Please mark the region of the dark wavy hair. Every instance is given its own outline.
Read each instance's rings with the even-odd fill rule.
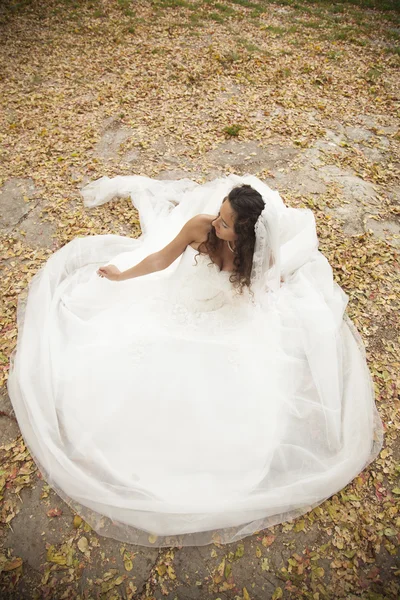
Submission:
[[[255,225],[259,216],[265,207],[265,203],[260,193],[248,184],[243,184],[234,187],[223,201],[228,199],[235,213],[234,230],[238,237],[235,242],[234,268],[229,280],[242,295],[244,285],[250,288],[250,279],[255,243]],[[204,248],[209,255],[213,255],[224,242],[216,236],[215,230],[212,226],[206,240],[200,244],[198,253],[195,257],[202,253],[200,248]]]

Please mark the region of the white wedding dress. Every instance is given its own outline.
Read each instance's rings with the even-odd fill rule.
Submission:
[[[80,190],[88,207],[128,194],[139,211],[142,235],[137,239],[115,235],[78,237],[54,253],[30,282],[27,295],[20,295],[18,309],[19,342],[12,356],[8,390],[25,441],[46,480],[98,533],[131,543],[160,546],[193,545],[235,541],[264,528],[305,513],[341,489],[376,458],[382,446],[383,428],[374,401],[374,391],[362,340],[344,311],[349,298],[334,281],[331,266],[319,250],[313,211],[286,207],[278,194],[254,176],[228,176],[201,185],[189,180],[161,181],[139,176],[104,177]],[[216,214],[226,194],[239,183],[249,183],[279,209],[280,274],[284,280],[279,289],[267,291],[263,303],[253,303],[246,288],[242,297],[234,293],[229,274],[190,247],[166,270],[116,283],[96,274],[100,265],[113,264],[125,270],[171,241],[189,218],[198,213]]]

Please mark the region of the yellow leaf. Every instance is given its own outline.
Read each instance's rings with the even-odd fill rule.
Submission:
[[[111,569],[111,570],[106,572],[103,576],[103,582],[106,582],[113,578],[118,571],[118,569]]]
[[[158,573],[160,576],[164,576],[167,570],[167,568],[165,564],[160,564],[156,569]]]
[[[75,529],[79,528],[82,523],[82,519],[79,515],[75,515],[73,521],[73,526]]]
[[[319,578],[323,577],[325,572],[323,568],[321,567],[317,567],[314,569],[312,569],[312,575],[313,575],[318,578]]]
[[[243,600],[251,600],[247,590],[244,586],[243,591]]]
[[[77,544],[77,545],[79,549],[82,553],[86,553],[88,549],[88,542],[87,538],[83,536],[83,537],[80,538]]]
[[[62,565],[66,565],[67,563],[67,557],[60,552],[56,552],[55,546],[51,545],[47,550],[47,555],[46,557],[48,562],[52,562],[56,564]]]
[[[297,532],[304,531],[305,529],[305,522],[306,521],[302,520],[298,522],[294,525],[294,531]]]
[[[148,537],[148,541],[153,544],[157,540],[158,536],[154,535],[149,535]]]
[[[22,558],[18,557],[16,557],[11,559],[4,563],[4,565],[1,569],[5,571],[10,571],[15,569],[21,566],[23,561],[22,562]]]
[[[84,522],[84,524],[83,528],[85,532],[90,532],[92,529],[90,525],[88,524],[90,523]]]
[[[127,571],[131,571],[133,567],[133,563],[132,562],[129,558],[125,558],[124,560],[124,564],[125,568]]]
[[[235,558],[239,559],[239,558],[243,557],[244,553],[244,545],[240,543],[236,550],[235,554]]]
[[[217,568],[217,571],[221,577],[223,576],[225,568],[225,557],[221,562]]]
[[[270,569],[270,563],[268,558],[263,558],[261,562],[261,567],[263,571],[269,571]]]
[[[172,578],[172,580],[176,579],[176,575],[175,575],[173,567],[170,564],[167,568],[167,572],[171,580]]]
[[[277,587],[274,592],[272,596],[271,600],[278,600],[283,597],[283,592],[281,587]]]

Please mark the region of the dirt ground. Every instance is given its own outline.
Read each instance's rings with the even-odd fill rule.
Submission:
[[[0,5],[0,160],[1,300],[0,405],[1,505],[0,596],[5,599],[139,599],[194,600],[345,599],[394,600],[400,597],[400,533],[399,353],[400,138],[399,52],[400,15],[395,1],[336,2],[236,0],[53,1],[23,1]],[[201,183],[228,173],[254,174],[279,192],[287,205],[311,208],[315,214],[321,250],[331,263],[335,279],[349,296],[347,312],[363,338],[376,392],[376,403],[385,427],[385,443],[379,457],[345,488],[299,519],[264,530],[235,544],[161,549],[128,545],[96,534],[43,480],[23,443],[6,389],[9,359],[17,338],[16,317],[17,297],[50,254],[77,236],[109,234],[140,235],[138,216],[129,200],[116,200],[95,209],[85,209],[78,189],[101,176],[139,174],[161,179],[188,177]]]

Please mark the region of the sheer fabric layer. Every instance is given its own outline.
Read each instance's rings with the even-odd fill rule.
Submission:
[[[139,239],[108,235],[77,238],[53,254],[20,297],[18,307],[18,345],[12,357],[8,389],[25,442],[50,486],[100,534],[135,544],[160,546],[228,543],[305,513],[345,486],[377,456],[382,446],[383,428],[374,401],[374,391],[361,338],[345,312],[348,297],[334,281],[331,266],[319,250],[312,211],[285,207],[278,193],[253,176],[230,176],[200,185],[189,180],[160,181],[138,176],[104,177],[81,190],[87,207],[129,194],[139,211],[143,233]],[[247,182],[260,191],[275,213],[275,269],[262,294],[237,296],[227,274],[190,246],[167,270],[118,283],[97,277],[98,266],[112,263],[124,270],[170,242],[189,218],[199,213],[216,214],[230,188]]]

